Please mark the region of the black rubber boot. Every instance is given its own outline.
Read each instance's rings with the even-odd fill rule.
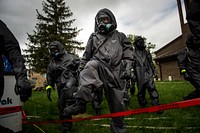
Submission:
[[[141,102],[139,102],[139,104],[141,108],[145,108],[148,102],[145,100]]]
[[[125,93],[123,99],[124,105],[125,103],[125,108],[128,109],[130,105],[131,97],[131,95],[127,93]]]
[[[132,95],[136,94],[135,93],[135,86],[131,86],[130,89],[131,96]]]
[[[96,114],[96,115],[100,115],[101,114],[100,111],[101,110],[100,106],[103,99],[103,88],[101,87],[99,88],[102,88],[94,92],[94,95],[91,104],[92,102],[92,106]]]
[[[112,121],[111,120],[110,129],[111,133],[125,133],[126,131],[126,127],[127,125],[126,124],[120,125],[117,124]]]
[[[196,98],[199,98],[200,97],[200,93],[196,92],[198,91],[194,91],[188,94],[188,95],[183,97],[183,100],[188,100]]]
[[[95,111],[96,115],[101,115],[101,110],[100,112],[101,109],[100,108],[96,108]]]
[[[76,103],[66,107],[64,110],[64,114],[65,116],[70,115],[75,115],[82,114],[86,112],[86,102],[82,100],[77,100]]]
[[[153,101],[152,99],[152,106],[156,106],[160,105],[159,102],[159,100],[158,99],[154,99]],[[156,112],[157,114],[161,114],[165,111],[161,110]]]
[[[155,106],[160,105],[159,102],[159,100],[158,99],[154,99],[153,101],[152,99],[152,105]]]
[[[61,126],[62,128],[61,133],[67,133],[67,130],[68,132],[71,128],[72,130],[73,123],[71,122],[64,122],[60,124],[62,125]],[[61,115],[60,118],[62,120],[71,120],[72,118],[71,114],[70,116],[65,116]]]

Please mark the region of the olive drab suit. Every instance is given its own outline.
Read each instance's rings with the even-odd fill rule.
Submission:
[[[49,51],[52,57],[52,59],[49,64],[48,66],[47,73],[47,83],[46,88],[47,92],[47,96],[50,101],[52,101],[51,96],[50,98],[51,91],[56,86],[58,93],[58,108],[60,112],[59,116],[61,120],[66,119],[72,119],[72,115],[70,114],[64,115],[63,111],[66,106],[69,106],[75,102],[73,95],[77,90],[78,83],[77,78],[77,71],[80,61],[80,59],[76,56],[72,54],[67,53],[67,52],[64,48],[63,44],[57,41],[54,41],[50,43],[49,47]],[[67,130],[71,128],[72,128],[72,123],[62,123],[62,128],[63,133],[68,131]]]
[[[97,90],[103,86],[106,97],[109,107],[111,113],[117,112],[124,111],[125,107],[124,101],[125,99],[126,82],[125,78],[130,78],[130,72],[133,61],[133,57],[132,55],[133,51],[130,42],[124,34],[116,30],[117,24],[115,18],[113,14],[110,10],[106,9],[101,9],[97,14],[95,18],[95,33],[92,33],[88,41],[85,51],[81,60],[80,69],[81,67],[80,78],[80,82],[79,91],[74,95],[77,100],[76,105],[70,106],[65,109],[65,112],[68,113],[74,112],[75,114],[84,113],[86,110],[86,103],[92,100],[91,93]],[[116,117],[112,119],[110,126],[111,132],[118,133],[125,133],[125,126],[124,122],[123,117]]]
[[[200,97],[200,1],[198,0],[192,0],[192,2],[190,5],[186,18],[188,22],[191,33],[188,37],[186,43],[186,47],[179,52],[178,55],[178,63],[180,70],[181,74],[183,75],[184,79],[190,82],[195,88],[195,90],[182,98],[185,100],[187,100]]]
[[[150,96],[152,103],[152,105],[159,105],[159,101],[158,99],[159,95],[156,89],[154,81],[154,77],[157,77],[154,64],[153,65],[152,57],[149,51],[146,50],[146,46],[144,40],[141,36],[139,36],[135,39],[134,46],[134,59],[135,57],[134,69],[138,91],[137,98],[138,98],[138,102],[141,107],[145,107],[147,103],[146,98],[145,100],[146,90],[147,90]]]
[[[24,65],[25,61],[22,55],[21,54],[21,50],[19,44],[17,40],[10,30],[8,28],[4,22],[0,20],[0,62],[0,101],[2,97],[4,92],[4,65],[2,55],[3,55],[7,58],[11,65],[15,75],[16,81],[15,90],[13,89],[17,95],[20,95],[20,100],[23,102],[27,101],[29,97],[31,97],[32,92],[32,88],[30,83],[27,78],[27,70]],[[0,124],[0,131],[5,132],[12,132],[7,130],[10,130],[3,127]]]

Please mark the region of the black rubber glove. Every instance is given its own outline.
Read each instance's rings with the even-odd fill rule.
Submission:
[[[46,87],[47,93],[47,97],[50,102],[52,102],[51,95],[51,89],[53,89],[53,87],[49,85],[47,86]]]
[[[19,78],[16,83],[15,87],[15,91],[16,95],[20,95],[20,99],[22,102],[26,102],[27,101],[29,97],[31,97],[32,92],[32,88],[30,83],[27,79],[23,79]]]
[[[191,77],[185,69],[181,70],[181,72],[185,80],[190,81],[191,79]]]
[[[191,79],[190,75],[186,72],[186,73],[183,74],[184,79],[188,81],[192,80]]]

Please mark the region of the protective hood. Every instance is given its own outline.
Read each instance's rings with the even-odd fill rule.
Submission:
[[[134,46],[141,50],[144,50],[146,47],[145,43],[144,38],[140,37],[142,36],[137,36],[134,43]]]
[[[61,44],[61,43],[57,41],[54,41],[50,43],[49,47],[49,51],[52,57],[57,58],[61,57],[65,52],[65,50],[63,44]]]
[[[112,27],[111,31],[108,32],[110,32],[117,28],[117,23],[114,15],[109,9],[106,8],[99,10],[95,17],[95,30],[94,28],[95,32],[100,32],[100,29],[98,27],[98,22],[97,21],[100,14],[107,14],[110,18],[111,23],[113,27]]]

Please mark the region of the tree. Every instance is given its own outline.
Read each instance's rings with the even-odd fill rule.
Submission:
[[[150,50],[155,48],[156,45],[151,43],[152,42],[148,42],[147,44],[147,39],[144,37],[142,37],[144,40],[148,50],[150,51]],[[127,36],[131,43],[133,46],[133,44],[135,41],[136,37],[138,37],[138,35],[136,35],[128,34]]]
[[[49,63],[50,59],[50,55],[48,52],[48,47],[49,43],[56,40],[62,43],[67,51],[70,53],[72,53],[76,54],[85,48],[81,47],[82,42],[79,42],[75,40],[75,38],[81,30],[78,30],[76,27],[74,28],[71,27],[75,19],[70,19],[70,18],[73,14],[70,9],[68,5],[67,7],[64,1],[65,0],[47,0],[42,2],[44,14],[46,14],[46,16],[42,15],[36,8],[38,22],[35,27],[36,29],[37,30],[33,30],[33,34],[31,34],[27,33],[29,43],[27,44],[26,42],[27,49],[24,50],[25,54],[26,52],[25,58],[27,61],[28,66],[34,71],[38,73],[46,73],[47,66]]]

